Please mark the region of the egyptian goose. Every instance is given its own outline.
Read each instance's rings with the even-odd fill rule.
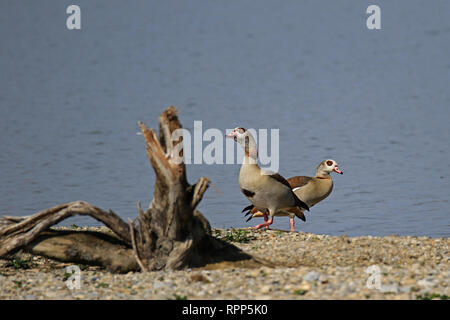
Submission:
[[[317,168],[315,177],[301,176],[297,176],[287,179],[292,189],[297,196],[305,201],[308,206],[311,207],[328,197],[333,188],[333,182],[330,173],[335,172],[340,174],[344,174],[339,168],[337,162],[331,159],[329,159],[321,162]],[[290,230],[295,232],[294,223],[294,217],[296,216],[304,221],[307,221],[303,213],[303,209],[295,207],[275,214],[277,216],[290,216]],[[243,212],[249,210],[245,215],[252,214],[247,221],[248,221],[254,217],[264,217],[266,220],[267,213],[259,211],[255,206],[251,205],[243,209]]]
[[[265,215],[265,223],[255,226],[255,230],[264,227],[268,228],[273,222],[273,217],[277,212],[281,213],[284,209],[296,207],[300,210],[309,210],[309,207],[294,194],[288,181],[280,175],[276,173],[261,170],[257,163],[257,146],[253,136],[245,128],[237,127],[225,137],[232,138],[244,148],[244,160],[239,173],[239,185],[242,192],[256,209],[268,212],[270,219]]]

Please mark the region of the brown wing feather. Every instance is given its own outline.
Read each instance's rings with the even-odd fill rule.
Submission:
[[[306,185],[313,179],[312,177],[304,176],[296,176],[288,179],[288,183],[289,183],[292,189],[305,186]]]
[[[270,175],[270,177],[287,186],[292,190],[293,188],[289,182],[284,178],[280,175],[276,173],[277,174],[274,174]],[[301,208],[303,208],[309,211],[309,206],[296,196],[294,192],[292,192],[292,196],[293,195],[296,202],[296,205]]]
[[[270,176],[270,177],[287,186],[290,188],[292,188],[288,181],[283,177],[280,174],[276,173],[271,175]]]
[[[302,210],[297,207],[294,207],[287,210],[293,213],[300,219],[304,221],[306,221],[306,218]]]

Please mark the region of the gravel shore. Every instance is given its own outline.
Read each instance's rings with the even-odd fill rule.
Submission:
[[[142,273],[112,274],[95,267],[81,266],[81,280],[79,289],[69,289],[65,282],[71,274],[66,273],[66,267],[72,265],[25,254],[12,261],[0,260],[0,299],[449,299],[450,292],[449,238],[437,238],[402,236],[373,237],[369,236],[355,237],[319,235],[300,232],[286,232],[278,230],[258,231],[244,229],[228,230],[214,229],[213,234],[229,241],[252,255],[271,261],[277,267],[245,268],[226,268],[210,266],[209,268],[178,271],[165,271]],[[98,230],[102,228],[89,228]]]

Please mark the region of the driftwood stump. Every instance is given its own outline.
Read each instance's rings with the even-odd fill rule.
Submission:
[[[171,106],[159,116],[159,139],[153,129],[149,129],[140,121],[139,125],[145,139],[147,155],[156,175],[153,199],[149,208],[144,211],[138,202],[138,217],[133,221],[125,222],[111,210],[105,211],[86,202],[78,201],[56,206],[26,217],[3,216],[0,220],[0,257],[8,257],[20,250],[68,262],[102,266],[113,272],[126,272],[140,269],[144,271],[170,269],[180,269],[188,267],[201,267],[213,263],[246,261],[252,265],[261,263],[236,247],[212,236],[209,222],[196,209],[209,185],[209,178],[201,177],[194,186],[187,183],[185,163],[175,160],[183,154],[174,155],[175,147],[182,142],[182,136],[176,141],[171,140],[173,132],[181,127],[175,107]],[[65,219],[75,215],[89,215],[106,225],[111,232],[107,234],[99,232],[66,231],[49,229],[54,225]]]

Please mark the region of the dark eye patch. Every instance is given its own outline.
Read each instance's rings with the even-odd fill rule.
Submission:
[[[330,166],[334,163],[332,161],[328,161],[325,163],[329,166]]]
[[[243,133],[247,130],[246,129],[241,127],[238,127],[237,130],[240,131],[238,132],[242,134]]]

